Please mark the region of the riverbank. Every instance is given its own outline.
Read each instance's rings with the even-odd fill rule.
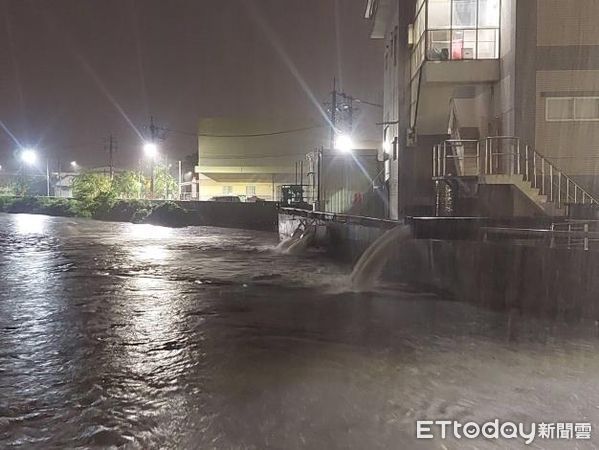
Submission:
[[[145,223],[176,228],[190,226],[213,226],[265,231],[277,231],[278,225],[277,204],[272,202],[248,203],[186,201],[156,201],[132,199],[120,200],[107,196],[99,196],[91,200],[84,200],[48,197],[14,197],[0,196],[0,212],[13,213],[44,214],[49,216],[90,218],[98,220],[116,222]]]
[[[172,227],[183,227],[191,224],[191,218],[189,212],[172,202],[152,202],[145,200],[118,200],[97,198],[91,201],[86,201],[68,198],[38,197],[0,197],[0,212],[15,213],[41,214],[62,217],[72,217],[91,218],[105,221],[143,223],[147,223]]]

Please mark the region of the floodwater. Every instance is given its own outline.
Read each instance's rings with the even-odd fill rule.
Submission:
[[[346,292],[350,268],[339,266],[316,252],[300,256],[281,255],[272,250],[278,241],[274,234],[203,227],[176,229],[28,215],[0,215],[0,447],[30,448],[116,446],[135,448],[245,448],[253,449],[336,448],[519,448],[523,441],[448,440],[415,441],[415,419],[475,421],[498,419],[525,422],[588,422],[599,425],[599,341],[592,333],[561,325],[520,319],[512,320],[512,333],[507,333],[507,317],[417,291],[406,286],[383,286],[371,293]],[[597,443],[593,429],[592,441],[535,441],[532,448],[589,448]]]

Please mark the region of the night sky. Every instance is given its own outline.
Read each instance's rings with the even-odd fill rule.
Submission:
[[[145,135],[149,116],[154,115],[159,124],[176,130],[195,131],[200,117],[286,114],[305,118],[316,123],[323,120],[316,107],[280,55],[285,54],[318,102],[326,100],[334,75],[339,78],[345,91],[356,97],[380,103],[382,99],[382,41],[369,40],[369,25],[363,17],[365,1],[359,0],[0,0],[0,121],[23,146],[33,146],[53,158],[74,159],[86,166],[106,165],[107,158],[102,139],[112,133],[118,140],[117,165],[130,166],[140,158],[140,133]],[[174,160],[196,151],[196,138],[170,132],[163,146]],[[358,132],[361,138],[379,138],[375,122],[380,120],[380,110],[363,107]],[[10,166],[17,145],[5,130],[0,129],[0,165]]]

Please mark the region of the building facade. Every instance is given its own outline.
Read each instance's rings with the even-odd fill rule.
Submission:
[[[238,196],[243,200],[254,197],[269,201],[280,201],[281,186],[291,184],[309,184],[309,166],[306,155],[326,142],[328,130],[312,123],[304,118],[286,117],[217,117],[201,119],[199,124],[198,153],[199,164],[196,168],[196,178],[198,186],[197,199],[206,200],[216,196]]]
[[[386,162],[385,176],[390,196],[390,214],[392,218],[413,214],[433,214],[438,206],[438,193],[435,189],[434,175],[477,175],[476,187],[464,190],[478,195],[490,192],[487,185],[503,183],[528,202],[554,201],[558,210],[566,202],[597,190],[599,131],[599,29],[595,20],[599,15],[599,2],[592,0],[367,0],[365,17],[373,23],[371,37],[385,42],[384,117],[383,145]],[[495,176],[501,169],[514,178]],[[436,153],[433,147],[451,141]],[[547,208],[539,203],[537,211],[548,212]],[[545,167],[552,177],[545,182]],[[532,175],[538,165],[543,174]]]

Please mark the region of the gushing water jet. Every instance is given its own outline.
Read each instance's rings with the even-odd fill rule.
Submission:
[[[402,242],[412,238],[412,228],[408,225],[400,225],[387,231],[371,244],[363,253],[354,266],[350,278],[353,287],[360,290],[366,289],[372,287],[379,278],[385,265]]]

